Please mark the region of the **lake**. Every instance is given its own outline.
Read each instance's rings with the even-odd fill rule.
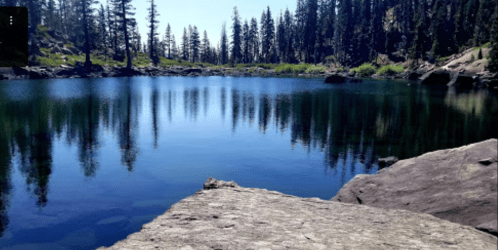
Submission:
[[[323,79],[238,77],[136,77],[130,78],[75,79],[0,81],[0,250],[27,249],[78,250],[109,246],[135,232],[180,200],[195,193],[210,176],[220,180],[233,181],[244,187],[262,188],[302,197],[332,198],[344,184],[358,174],[375,174],[379,168],[377,161],[378,157],[397,156],[402,160],[435,150],[456,147],[498,137],[498,98],[495,92],[484,90],[460,91],[439,86],[423,86],[403,81],[369,81],[339,85],[324,85]]]

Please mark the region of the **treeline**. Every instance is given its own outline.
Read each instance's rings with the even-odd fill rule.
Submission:
[[[215,47],[209,40],[207,32],[203,32],[202,39],[197,26],[185,27],[179,45],[176,41],[169,23],[165,25],[164,37],[157,36],[160,25],[158,18],[160,12],[153,0],[149,0],[148,33],[147,41],[142,42],[133,11],[131,0],[108,0],[107,4],[96,7],[96,2],[90,0],[0,0],[1,5],[21,5],[28,6],[32,33],[39,23],[67,35],[71,41],[87,53],[87,61],[91,51],[99,52],[121,61],[127,59],[127,65],[131,68],[131,59],[139,52],[147,53],[153,62],[157,63],[160,57],[215,64],[229,64],[262,62],[267,63],[334,63],[346,66],[357,66],[365,62],[376,61],[379,54],[387,54],[392,61],[402,61],[412,58],[416,64],[421,60],[435,61],[439,58],[460,52],[466,48],[473,46],[480,46],[496,38],[492,36],[498,32],[498,27],[492,27],[498,17],[498,0],[298,0],[296,9],[293,13],[288,9],[275,16],[268,7],[263,11],[259,21],[255,17],[242,21],[236,6],[233,10],[229,36],[225,22],[222,27],[220,40]],[[497,46],[495,41],[492,45]]]

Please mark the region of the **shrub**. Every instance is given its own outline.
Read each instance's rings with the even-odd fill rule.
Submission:
[[[478,59],[480,60],[483,59],[482,49],[479,49],[478,55]]]
[[[387,75],[400,73],[404,72],[404,69],[402,65],[384,65],[386,66],[382,66],[379,70],[378,68],[377,74],[380,75]]]
[[[325,73],[325,69],[324,67],[320,65],[315,65],[317,66],[311,66],[307,68],[305,72],[309,74],[320,74]]]
[[[294,73],[292,74],[302,73],[306,72],[307,69],[311,67],[311,65],[307,64],[280,64],[275,67],[275,72],[280,73]]]
[[[358,74],[362,76],[369,76],[375,74],[377,68],[370,63],[365,63],[357,67],[350,70],[350,71]]]

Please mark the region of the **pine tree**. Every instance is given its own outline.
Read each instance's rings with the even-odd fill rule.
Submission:
[[[285,34],[284,34],[286,41],[286,46],[285,57],[284,61],[288,63],[295,63],[294,38],[294,30],[293,17],[288,8],[287,8],[284,15],[284,28]]]
[[[149,31],[148,35],[149,51],[149,57],[155,66],[159,61],[159,59],[157,51],[158,49],[156,45],[158,41],[158,35],[157,31],[158,27],[158,22],[159,24],[158,17],[159,15],[157,11],[157,7],[153,0],[149,0],[150,4],[150,6],[148,9],[149,13],[147,19],[149,24],[148,25]]]
[[[297,56],[298,61],[303,61],[304,42],[304,38],[306,21],[306,11],[307,13],[305,0],[297,0],[297,4],[296,8],[295,17],[296,21],[295,26],[295,38],[294,36],[295,42],[295,49],[298,53],[298,58]]]
[[[206,30],[204,30],[201,49],[201,62],[203,62],[204,63],[209,61],[210,51],[210,45],[208,37]]]
[[[261,53],[262,58],[265,63],[269,63],[271,59],[271,51],[274,44],[273,45],[275,35],[275,31],[274,22],[271,16],[271,12],[269,6],[267,8],[266,15],[265,13],[262,17],[262,21],[261,34],[262,34],[261,41],[262,48]]]
[[[257,19],[252,17],[251,22],[249,35],[250,33],[250,45],[251,51],[250,49],[251,57],[249,63],[251,63],[258,60],[259,58],[259,45],[260,47],[259,40],[259,36]]]
[[[187,61],[189,58],[189,50],[188,39],[189,39],[187,34],[187,30],[188,29],[184,28],[183,36],[182,37],[181,48],[182,54],[181,54],[182,59]]]
[[[427,35],[426,33],[427,29],[426,22],[427,24],[426,17],[426,12],[425,1],[423,1],[416,7],[418,7],[415,13],[414,19],[415,25],[414,36],[413,44],[410,51],[410,58],[414,59],[416,64],[418,65],[418,61],[421,57],[423,60],[427,41]]]
[[[200,36],[198,30],[196,26],[194,26],[192,31],[190,40],[191,42],[192,60],[192,62],[197,62],[199,61],[200,51]]]
[[[306,14],[304,30],[304,38],[303,45],[305,58],[305,62],[308,63],[312,62],[312,56],[314,53],[317,35],[316,33],[317,29],[317,17],[318,5],[317,0],[307,0],[306,7]]]
[[[383,19],[385,12],[384,2],[381,0],[372,0],[372,7],[373,11],[372,11],[371,34],[371,43],[370,41],[371,53],[370,58],[377,60],[378,54],[384,52],[385,48],[383,41],[385,40],[385,33],[383,27]],[[338,41],[338,37],[336,37],[336,47],[338,50],[337,45]],[[338,23],[336,31],[341,28]],[[421,1],[424,2],[426,1]]]
[[[249,25],[246,18],[243,26],[242,27],[242,61],[243,63],[247,63],[249,62],[250,52],[249,54],[250,48],[250,40]]]
[[[487,69],[491,72],[495,72],[498,73],[498,4],[495,9],[492,27],[491,32],[491,49],[489,53],[489,61]]]
[[[277,24],[277,34],[276,34],[278,50],[278,56],[280,57],[280,61],[286,61],[285,54],[287,50],[287,41],[285,35],[285,26],[282,13],[281,11]]]
[[[45,19],[44,17],[45,22],[44,22],[46,26],[51,28],[55,30],[56,28],[57,30],[58,22],[59,24],[58,20],[55,1],[53,0],[48,0],[47,4],[46,2],[46,7],[44,11],[44,13]]]
[[[98,28],[97,32],[98,36],[97,42],[98,46],[98,49],[102,51],[105,57],[106,58],[107,58],[108,38],[109,34],[107,28],[108,26],[107,21],[106,12],[103,5],[101,3],[98,13],[98,20],[97,18]]]
[[[127,60],[127,67],[128,69],[132,67],[132,63],[130,51],[130,44],[129,31],[130,27],[129,24],[133,19],[130,17],[134,15],[134,12],[131,12],[135,9],[131,5],[131,0],[111,0],[115,7],[115,14],[117,18],[118,26],[121,30],[124,36],[125,49]]]
[[[91,0],[81,0],[80,5],[81,3],[82,13],[81,11],[82,19],[82,23],[85,40],[84,47],[85,55],[85,59],[84,66],[89,68],[92,64],[90,57],[90,42],[91,44],[90,37],[90,32],[91,18],[93,11],[92,4],[93,4],[97,3]]]
[[[172,34],[171,37],[171,58],[174,59],[178,59],[178,50],[179,52],[178,48],[176,44],[176,40],[174,34]]]
[[[492,24],[489,22],[492,18],[494,9],[498,4],[498,0],[480,0],[479,10],[477,14],[477,18],[475,26],[474,43],[475,46],[479,46],[489,41],[490,39],[490,32]]]
[[[335,57],[342,65],[349,66],[351,62],[351,57],[352,51],[351,44],[353,36],[353,26],[352,7],[351,0],[340,0],[339,8],[339,12],[337,20],[337,24],[335,32],[336,46],[335,51],[336,55]]]
[[[169,59],[171,59],[171,39],[171,28],[169,23],[168,22],[164,37],[164,42],[166,53],[166,57]]]
[[[446,22],[445,21],[447,13],[447,9],[446,0],[436,0],[433,9],[433,16],[431,25],[432,41],[431,58],[432,62],[437,57],[446,55],[446,50],[447,46],[445,38],[445,26]]]
[[[235,64],[240,63],[242,58],[241,47],[241,28],[240,19],[236,5],[233,9],[233,14],[232,19],[233,23],[232,28],[232,38],[231,42],[232,46],[231,49],[232,63]]]
[[[220,64],[227,64],[228,62],[228,40],[226,32],[226,23],[224,22],[222,26],[221,37],[221,43],[219,52],[220,56]]]

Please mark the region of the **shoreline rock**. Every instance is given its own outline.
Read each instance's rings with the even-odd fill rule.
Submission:
[[[358,204],[387,209],[403,209],[415,212],[427,213],[449,221],[474,227],[480,230],[497,236],[497,212],[497,203],[498,139],[492,139],[457,148],[432,152],[413,158],[399,161],[388,168],[383,169],[373,175],[358,175],[344,185],[338,193],[330,200],[354,204]]]
[[[316,198],[301,198],[263,189],[239,187],[236,183],[220,181],[210,178],[201,190],[175,204],[162,215],[142,226],[140,232],[135,233],[109,247],[101,247],[96,250],[157,249],[302,249],[353,249],[357,250],[384,249],[442,249],[450,247],[452,249],[497,249],[497,238],[469,227],[439,219],[431,215],[402,210],[384,209],[323,200]]]
[[[73,67],[62,65],[57,67],[47,66],[42,66],[18,68],[7,68],[0,72],[0,80],[39,79],[82,78],[126,77],[143,76],[148,76],[152,77],[161,76],[222,76],[245,77],[273,77],[277,76],[288,77],[301,77],[324,78],[325,83],[330,83],[337,84],[350,82],[355,83],[363,82],[363,80],[353,74],[335,72],[320,74],[298,74],[278,73],[273,70],[265,70],[258,68],[253,71],[231,69],[233,68],[212,69],[203,67],[199,68],[184,68],[180,66],[172,66],[168,68],[164,68],[152,66],[142,67],[133,67],[130,69],[123,67],[111,67],[94,65],[90,67],[84,67],[78,63]],[[434,70],[428,71],[419,70],[415,71],[406,71],[397,75],[383,76],[374,75],[365,79],[386,80],[403,80],[418,81],[423,84],[438,85],[445,85],[465,88],[482,87],[498,90],[498,74],[491,74],[486,72],[472,75],[442,70]]]

